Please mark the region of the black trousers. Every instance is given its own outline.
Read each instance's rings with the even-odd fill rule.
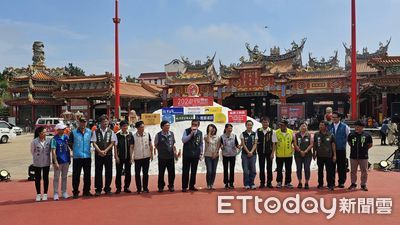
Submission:
[[[128,159],[123,161],[120,161],[120,163],[116,163],[116,173],[115,182],[116,188],[117,190],[121,190],[121,185],[122,187],[121,181],[123,167],[125,169],[124,182],[124,189],[126,189],[130,187],[131,179],[131,164]]]
[[[236,156],[229,157],[225,156],[223,156],[223,164],[224,180],[224,184],[228,184],[232,186],[233,186],[234,181],[234,177],[235,173],[234,174],[235,168]],[[228,169],[229,167],[229,171]]]
[[[105,178],[104,191],[107,192],[111,191],[111,187],[110,187],[112,180],[112,155],[107,155],[103,157],[96,155],[95,156],[95,184],[96,192],[101,192],[103,188],[103,166],[105,169]]]
[[[143,176],[143,190],[148,190],[148,182],[149,176],[148,174],[150,162],[150,158],[143,158],[145,159],[134,160],[135,164],[135,179],[137,190],[138,191],[142,191],[142,189],[141,172],[142,170]]]
[[[45,166],[47,167],[34,167],[35,177],[35,186],[37,194],[41,194],[41,189],[42,171],[43,173],[43,178],[44,194],[47,194],[48,190],[49,182],[49,170],[50,166]]]
[[[170,159],[162,159],[158,158],[158,168],[159,172],[158,177],[158,187],[159,189],[163,189],[165,186],[164,178],[165,172],[166,168],[168,172],[168,186],[169,188],[173,188],[174,187],[175,173],[175,163],[174,158]]]
[[[260,172],[259,174],[260,180],[260,184],[262,185],[267,184],[267,185],[272,183],[273,176],[272,169],[272,164],[271,153],[273,152],[268,152],[264,154],[258,154],[259,164],[259,168]],[[267,182],[265,182],[265,168],[267,172]]]
[[[83,194],[84,193],[86,193],[90,192],[91,180],[91,158],[75,158],[77,159],[73,159],[73,181],[72,179],[73,193],[75,194],[79,194],[80,176],[83,168],[84,174]]]
[[[196,183],[197,168],[198,166],[199,158],[192,158],[184,157],[183,160],[182,182],[182,189],[187,189],[189,183],[189,188],[194,188],[194,187]],[[190,177],[190,182],[189,179],[189,172],[191,172]]]
[[[347,164],[346,151],[344,150],[337,150],[336,153],[336,158],[337,156],[336,163],[333,163],[333,169],[334,173],[333,178],[335,182],[336,171],[337,171],[338,177],[338,183],[341,184],[345,184],[347,176],[347,169],[346,162]]]
[[[386,135],[387,137],[386,133],[385,133],[381,131],[380,130],[381,138],[381,145],[386,145]]]
[[[285,185],[291,183],[292,166],[293,158],[293,157],[276,157],[276,162],[277,166],[276,170],[277,172],[277,176],[276,180],[278,183],[282,183],[283,179],[283,175],[282,172],[284,164],[285,166]]]
[[[329,188],[330,187],[334,187],[334,164],[331,157],[319,157],[317,158],[318,172],[318,182],[319,186],[323,186],[324,174],[324,166],[326,169],[326,180]]]

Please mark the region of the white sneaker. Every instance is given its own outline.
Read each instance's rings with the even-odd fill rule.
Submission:
[[[62,195],[64,199],[68,199],[69,197],[69,196],[65,191]]]
[[[245,186],[246,191],[247,190],[250,189],[250,186]]]
[[[36,200],[37,202],[41,201],[41,194],[37,194],[36,196]]]
[[[251,187],[252,190],[255,190],[256,188],[255,184],[254,186],[253,184]]]
[[[55,193],[53,199],[55,200],[53,201],[58,201],[59,199],[58,193]]]
[[[42,199],[43,201],[47,201],[48,199],[48,195],[47,194],[43,194]]]

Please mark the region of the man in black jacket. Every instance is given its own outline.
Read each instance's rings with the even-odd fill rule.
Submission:
[[[357,183],[357,171],[359,165],[361,172],[361,189],[365,191],[369,191],[368,190],[366,185],[368,176],[368,150],[373,146],[372,138],[369,134],[363,131],[365,125],[364,125],[362,121],[358,120],[355,124],[355,131],[351,133],[348,137],[348,143],[350,146],[350,154],[351,176],[351,180],[352,184],[350,185],[349,190],[355,190],[357,186],[356,181]]]
[[[121,129],[116,135],[117,139],[117,143],[115,145],[115,151],[116,173],[115,180],[116,190],[116,194],[119,194],[121,191],[121,179],[123,167],[125,169],[124,192],[127,193],[131,193],[131,190],[129,189],[131,181],[131,175],[132,155],[130,147],[131,141],[133,137],[131,132],[128,132],[129,125],[127,121],[121,121],[120,124]]]
[[[269,126],[270,121],[268,117],[263,117],[261,121],[263,126],[257,130],[258,141],[257,148],[257,152],[259,157],[260,181],[260,188],[264,188],[266,186],[269,188],[273,188],[272,183],[273,176],[272,173],[272,161],[273,157],[272,153],[274,142],[272,141],[273,133],[274,132]],[[265,168],[267,171],[267,182],[265,182]]]
[[[183,144],[183,155],[182,188],[182,192],[186,192],[188,187],[189,182],[189,190],[194,191],[199,191],[195,188],[197,169],[199,160],[203,153],[203,137],[202,132],[198,129],[200,125],[200,121],[195,119],[191,123],[191,127],[186,129],[183,134],[182,140]],[[189,181],[189,171],[191,171],[190,180],[190,184]]]

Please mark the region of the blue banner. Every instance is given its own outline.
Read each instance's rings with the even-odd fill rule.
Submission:
[[[195,118],[200,121],[209,121],[213,122],[214,120],[214,115],[212,114],[198,114],[194,116],[196,117]]]
[[[162,118],[163,121],[167,121],[171,124],[174,123],[174,116],[171,114],[164,114],[163,113]]]
[[[184,114],[184,108],[182,107],[178,107],[174,108],[162,108],[162,112],[163,116],[165,114],[177,115],[181,115]]]

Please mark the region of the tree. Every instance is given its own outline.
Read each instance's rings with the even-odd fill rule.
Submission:
[[[139,80],[137,78],[130,75],[128,75],[127,77],[126,75],[126,80],[125,78],[126,82],[135,83],[139,83]]]
[[[65,66],[65,70],[72,76],[85,76],[85,74],[84,70],[79,67],[75,66],[71,63],[68,63],[68,66]]]

